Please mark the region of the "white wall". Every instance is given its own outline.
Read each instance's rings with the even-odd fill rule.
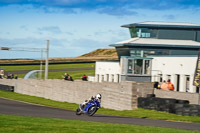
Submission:
[[[158,80],[162,77],[163,80],[171,79],[171,81],[174,85],[175,87],[175,91],[178,89],[177,84],[179,84],[179,91],[182,92],[186,92],[186,83],[188,83],[189,89],[188,91],[194,93],[196,92],[196,88],[197,87],[193,86],[193,80],[196,67],[197,57],[153,57],[152,64],[152,82],[157,81],[159,82],[161,80]],[[179,82],[177,80],[177,75],[180,75]],[[187,81],[187,77],[189,78],[189,82]],[[158,76],[161,75],[161,77]]]
[[[120,65],[119,61],[98,61],[96,62],[95,73],[95,81],[98,82],[106,81],[107,82],[120,82]]]
[[[176,57],[172,56],[174,57],[152,57],[152,72],[151,70],[152,79],[151,77],[152,82],[158,81],[159,83],[161,76],[163,80],[171,79],[171,82],[174,84],[175,88],[175,92],[178,88],[180,92],[186,92],[187,87],[190,92],[194,93],[196,92],[196,88],[193,84],[194,73],[196,68],[197,57]],[[96,64],[95,78],[95,82],[100,82],[104,81],[111,82],[120,82],[121,80],[121,71],[120,62],[116,61],[97,61]],[[178,80],[177,75],[179,75],[179,81],[176,80]],[[189,81],[187,81],[187,78],[189,78]],[[188,87],[185,86],[189,86],[189,89]]]
[[[194,74],[194,72],[196,67],[197,57],[153,57],[152,64],[152,75],[153,75],[160,72],[154,70],[158,70],[162,73],[159,74],[165,74],[169,75],[174,74],[183,74],[187,75]]]
[[[96,61],[95,75],[96,74],[120,74],[120,66],[119,61]]]

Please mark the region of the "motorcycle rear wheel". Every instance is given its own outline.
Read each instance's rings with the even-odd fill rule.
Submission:
[[[96,112],[98,110],[97,107],[98,106],[91,106],[88,110],[88,114],[89,116],[93,116]]]

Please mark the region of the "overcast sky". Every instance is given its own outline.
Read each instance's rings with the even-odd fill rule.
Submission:
[[[133,23],[137,22],[150,21],[181,22],[200,24],[200,0],[124,0],[0,0],[0,47],[15,47],[46,48],[46,40],[50,40],[50,48],[49,57],[75,57],[92,51],[99,48],[110,48],[108,45],[116,42],[125,40],[130,38],[128,29],[120,27],[121,25]],[[39,53],[4,51],[0,51],[0,59],[7,58],[40,58],[41,54]]]

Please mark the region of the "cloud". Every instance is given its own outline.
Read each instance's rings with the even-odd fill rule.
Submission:
[[[40,46],[46,43],[46,40],[42,39],[38,39],[30,37],[26,37],[28,38],[20,38],[10,39],[6,39],[0,38],[0,42],[1,46],[6,47],[34,47],[32,48],[37,47],[42,47]]]
[[[164,15],[163,18],[167,20],[175,20],[176,19],[175,15],[170,14],[168,15]]]
[[[62,32],[58,26],[48,26],[46,27],[38,28],[38,32],[41,34],[45,32],[52,34],[61,34]]]
[[[129,16],[132,15],[130,16],[134,15],[138,15],[138,13],[134,11],[127,8],[122,8],[108,7],[103,7],[105,8],[98,9],[98,11],[99,13],[106,14],[114,16],[127,16],[127,15]]]
[[[28,29],[29,28],[25,25],[21,25],[23,26],[20,26],[20,29],[27,31]]]
[[[135,0],[5,0],[0,0],[0,6],[15,5],[31,5],[35,8],[39,8],[45,12],[46,13],[52,13],[61,12],[69,14],[76,14],[78,9],[82,11],[95,11],[99,13],[106,14],[114,16],[126,16],[135,15],[139,14],[134,10],[141,9],[162,10],[174,9],[197,8],[200,6],[200,4],[199,0],[172,0],[174,1],[168,0],[139,0],[141,1]]]

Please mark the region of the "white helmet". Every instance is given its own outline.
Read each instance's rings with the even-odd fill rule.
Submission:
[[[98,99],[102,99],[100,98],[102,97],[100,93],[96,95],[97,100]]]

